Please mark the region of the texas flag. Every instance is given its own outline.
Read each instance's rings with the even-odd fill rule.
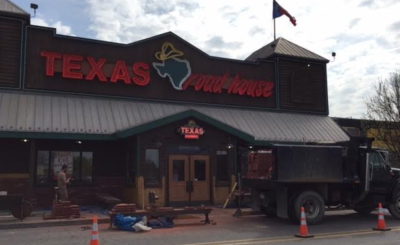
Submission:
[[[273,3],[273,17],[274,19],[279,17],[283,15],[283,14],[287,16],[290,20],[291,23],[295,26],[296,26],[296,19],[291,15],[274,0]]]

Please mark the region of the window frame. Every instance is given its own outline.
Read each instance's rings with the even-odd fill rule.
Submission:
[[[221,149],[222,150],[217,150],[215,153],[215,181],[216,181],[215,185],[218,186],[230,186],[231,178],[231,170],[230,161],[231,155],[230,157],[229,151]],[[227,180],[220,180],[218,175],[219,163],[219,157],[222,156],[226,157],[226,164],[227,170],[226,168],[227,176]],[[220,153],[223,152],[226,154],[217,154]]]
[[[161,156],[161,152],[159,148],[153,147],[147,147],[145,148],[144,148],[142,165],[141,168],[141,174],[143,177],[144,187],[147,188],[158,188],[162,187],[162,175]],[[146,181],[151,173],[148,173],[146,169],[146,154],[148,150],[153,150],[157,151],[158,159],[158,167],[157,176],[153,179],[151,180],[154,182],[150,182]]]
[[[52,157],[53,152],[77,152],[79,155],[79,164],[78,162],[79,168],[78,172],[79,174],[79,180],[76,179],[70,183],[73,186],[89,186],[94,184],[94,151],[86,150],[82,150],[60,149],[36,149],[35,159],[34,174],[34,186],[51,186],[56,184],[55,176],[54,178],[53,174]],[[39,160],[38,158],[39,152],[47,152],[48,156],[47,169],[48,170],[47,177],[47,181],[44,183],[38,183],[38,168]],[[82,157],[85,152],[91,153],[91,178],[90,182],[88,181],[83,181],[82,174]],[[72,175],[74,172],[72,169]]]

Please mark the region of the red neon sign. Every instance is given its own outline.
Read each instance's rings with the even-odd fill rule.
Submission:
[[[200,127],[192,120],[190,120],[187,125],[183,126],[182,125],[179,129],[178,127],[178,133],[179,133],[184,136],[185,139],[199,139],[200,136],[204,135],[205,131],[202,127]]]
[[[89,56],[85,56],[47,51],[43,51],[39,54],[45,58],[45,72],[46,76],[54,77],[56,72],[61,73],[62,78],[81,80],[86,80],[91,81],[96,79],[101,82],[108,83],[113,83],[122,82],[128,85],[147,86],[150,82],[150,64],[142,62],[135,62],[131,65],[127,64],[125,60],[116,60],[114,64],[109,62],[104,58],[96,58]],[[267,98],[273,95],[275,85],[273,81],[255,80],[243,78],[237,74],[212,75],[193,73],[190,70],[190,75],[186,78],[177,90],[183,91],[188,90],[200,91],[205,93],[222,94],[222,93],[259,98]]]
[[[183,90],[188,89],[191,85],[195,91],[203,91],[203,92],[220,94],[224,91],[229,94],[235,94],[243,96],[258,97],[264,97],[266,98],[272,96],[274,87],[274,83],[269,81],[256,80],[244,79],[237,75],[232,78],[229,74],[225,74],[222,76],[218,76],[198,74],[192,74],[188,79],[183,85]]]
[[[135,62],[131,67],[123,60],[117,60],[113,66],[111,74],[106,74],[104,67],[107,62],[106,58],[95,58],[90,56],[86,57],[80,55],[70,54],[65,54],[54,52],[42,51],[40,56],[45,57],[46,61],[45,62],[46,66],[45,74],[52,77],[55,75],[56,69],[56,64],[61,64],[61,74],[63,78],[83,80],[93,80],[96,78],[102,82],[110,82],[115,83],[122,80],[126,84],[132,84],[140,86],[145,86],[149,84],[150,80],[150,67],[147,63],[141,62]],[[84,73],[83,69],[84,66],[89,66],[89,71]]]

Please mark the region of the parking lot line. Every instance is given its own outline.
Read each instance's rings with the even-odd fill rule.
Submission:
[[[255,244],[264,243],[262,244],[271,243],[287,242],[290,241],[303,240],[303,238],[297,238],[289,236],[282,237],[268,237],[253,239],[230,240],[210,242],[196,243],[184,244],[187,245],[222,245],[226,244],[237,245],[244,245]],[[314,239],[334,238],[352,236],[358,236],[370,234],[374,234],[383,233],[382,231],[376,231],[372,230],[361,230],[348,232],[344,232],[326,233],[315,234]],[[400,231],[400,226],[398,227],[391,227],[392,231]]]

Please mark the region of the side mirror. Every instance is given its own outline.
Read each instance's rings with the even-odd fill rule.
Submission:
[[[393,171],[391,168],[389,171],[390,175],[397,178],[399,175],[400,174],[396,171]]]

